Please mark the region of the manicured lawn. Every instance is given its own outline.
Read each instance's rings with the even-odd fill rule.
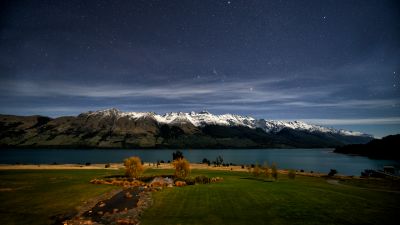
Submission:
[[[400,194],[396,192],[377,191],[375,183],[373,190],[369,190],[367,186],[359,187],[351,185],[337,185],[327,183],[325,179],[320,178],[298,177],[294,180],[288,180],[283,174],[277,182],[266,182],[261,179],[254,179],[246,173],[240,172],[222,171],[192,170],[192,177],[200,174],[212,177],[223,177],[224,181],[220,183],[171,188],[167,188],[153,194],[155,204],[145,212],[142,219],[142,225],[166,224],[306,224],[395,224],[400,210]],[[15,171],[0,171],[0,225],[17,224],[52,224],[51,216],[70,212],[87,200],[111,190],[116,187],[108,185],[95,185],[88,183],[92,178],[121,173],[123,171],[101,170],[37,170]],[[144,175],[165,174],[173,174],[172,170],[147,170]]]
[[[95,185],[88,183],[92,178],[109,174],[114,174],[118,171],[104,170],[29,170],[23,171],[13,170],[5,171],[0,169],[0,225],[17,224],[51,224],[53,221],[49,218],[54,215],[72,212],[86,200],[104,193],[111,190],[116,187],[106,185]]]
[[[192,171],[192,176],[199,174],[224,177],[224,182],[206,185],[198,185],[167,189],[154,194],[154,205],[143,214],[142,225],[159,224],[275,224],[319,224],[323,225],[332,224],[397,224],[400,210],[400,194],[360,189],[354,186],[328,184],[325,179],[320,178],[298,177],[294,180],[289,180],[282,176],[277,182],[265,182],[261,180],[247,179],[252,177],[245,173],[235,172],[201,171]],[[146,173],[166,173],[161,171],[149,171]]]

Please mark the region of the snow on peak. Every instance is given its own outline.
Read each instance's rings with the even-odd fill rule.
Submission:
[[[162,124],[191,124],[197,127],[208,125],[235,126],[242,126],[252,128],[252,129],[259,128],[263,129],[266,133],[277,133],[284,129],[302,130],[303,131],[329,133],[338,134],[346,136],[366,136],[366,134],[351,131],[334,129],[306,123],[302,121],[287,121],[273,120],[255,119],[251,117],[232,114],[228,114],[216,115],[212,114],[207,111],[193,112],[188,113],[184,112],[171,112],[160,115],[153,112],[122,112],[115,108],[110,108],[112,109],[100,110],[94,112],[90,111],[82,115],[95,116],[93,115],[104,117],[117,117],[115,118],[128,117],[129,119],[136,120],[142,118],[151,118]]]

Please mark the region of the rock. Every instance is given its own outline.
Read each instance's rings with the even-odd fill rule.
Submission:
[[[106,204],[102,202],[99,206],[100,207],[104,207]]]
[[[177,187],[181,187],[186,186],[186,182],[184,181],[176,181],[175,184]]]
[[[130,192],[126,192],[125,194],[125,198],[132,198],[133,196]]]

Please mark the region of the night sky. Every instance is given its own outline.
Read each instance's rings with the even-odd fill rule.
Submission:
[[[174,111],[200,111],[205,109],[216,114],[231,113],[253,116],[257,118],[293,120],[298,119],[334,127],[360,131],[379,136],[400,133],[400,4],[396,1],[377,0],[343,1],[265,1],[238,0],[222,1],[193,0],[189,1],[148,0],[138,1],[90,1],[76,0],[56,1],[34,0],[20,1],[0,2],[0,114],[30,115],[37,114],[50,116],[75,115],[81,112],[115,107],[125,111],[152,111],[158,113]]]

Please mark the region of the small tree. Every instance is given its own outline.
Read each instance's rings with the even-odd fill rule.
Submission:
[[[295,179],[296,174],[295,170],[291,169],[288,171],[288,178],[291,179]]]
[[[261,174],[261,169],[259,165],[258,164],[257,162],[253,170],[253,174],[256,178],[257,177]]]
[[[270,170],[269,166],[267,162],[265,162],[263,167],[264,173],[264,174],[266,177],[267,178],[271,177],[270,176]]]
[[[172,157],[173,155],[173,160],[179,159],[183,159],[184,157],[182,152],[178,150],[175,152],[173,152]]]
[[[190,164],[186,159],[182,158],[181,159],[177,159],[172,162],[173,167],[174,165],[175,171],[175,176],[181,178],[183,178],[190,174]]]
[[[125,172],[127,176],[131,177],[138,178],[144,170],[141,160],[139,157],[131,157],[124,160]]]
[[[330,169],[330,173],[329,171],[328,176],[332,177],[333,176],[338,173],[336,169]]]
[[[220,154],[216,159],[216,165],[219,166],[223,163],[223,158]]]
[[[249,175],[252,171],[252,167],[249,165],[246,166],[246,167],[248,171]]]
[[[278,172],[276,163],[272,163],[271,168],[271,173],[272,177],[276,180],[278,179]]]
[[[205,157],[202,161],[203,164],[207,164],[209,166],[211,164],[210,161],[206,158]]]

